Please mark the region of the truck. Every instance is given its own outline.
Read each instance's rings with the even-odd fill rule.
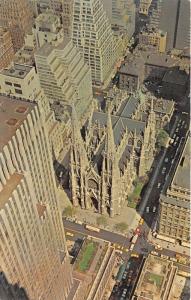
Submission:
[[[138,234],[135,234],[132,238],[131,242],[130,251],[132,251],[136,242],[138,238]]]
[[[131,242],[133,244],[135,244],[138,238],[138,234],[135,234],[132,239]]]

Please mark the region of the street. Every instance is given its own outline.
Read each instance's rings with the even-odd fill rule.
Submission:
[[[131,299],[132,294],[138,278],[141,271],[140,266],[145,258],[151,253],[163,258],[172,260],[179,270],[188,273],[190,272],[189,263],[189,256],[183,254],[179,254],[182,259],[181,263],[177,259],[178,252],[176,247],[172,245],[160,246],[160,241],[156,242],[155,239],[150,239],[149,234],[151,237],[151,230],[155,230],[155,226],[157,219],[157,214],[159,203],[160,194],[165,193],[174,175],[174,172],[180,156],[183,150],[186,137],[189,132],[189,116],[183,112],[184,107],[174,114],[169,126],[170,130],[169,131],[171,140],[169,147],[162,150],[155,161],[153,169],[150,175],[150,180],[142,195],[141,203],[138,210],[142,220],[134,232],[126,236],[102,229],[98,232],[89,230],[85,228],[84,224],[79,224],[63,219],[64,227],[66,231],[72,233],[69,239],[76,240],[85,236],[89,235],[112,243],[126,266],[123,276],[120,283],[116,281],[110,300],[114,300],[120,297],[127,299]],[[131,239],[134,233],[137,233],[138,237],[131,251],[129,249],[132,244]]]

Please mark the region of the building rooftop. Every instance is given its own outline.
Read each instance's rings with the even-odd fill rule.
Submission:
[[[46,25],[48,23],[52,24],[53,23],[58,21],[59,19],[59,17],[58,16],[53,14],[54,13],[50,11],[50,12],[41,13],[35,20],[35,23],[42,23]]]
[[[156,113],[171,114],[172,111],[174,107],[174,102],[171,100],[158,99],[154,99],[154,110]]]
[[[172,69],[167,71],[164,76],[162,80],[164,82],[176,84],[185,86],[184,85],[187,83],[189,77],[187,73],[185,71],[181,70],[178,69],[180,68],[174,68]]]
[[[0,120],[1,124],[0,129],[0,152],[1,152],[3,148],[11,139],[15,134],[17,129],[20,127],[23,122],[27,117],[28,113],[30,113],[34,107],[35,105],[34,103],[25,101],[23,100],[14,99],[10,97],[2,95],[0,95]]]
[[[159,300],[164,299],[163,297],[165,292],[168,287],[172,285],[172,282],[173,278],[172,273],[174,273],[176,269],[177,268],[173,267],[173,263],[169,261],[163,259],[152,255],[149,255],[144,264],[142,272],[139,279],[135,293],[138,298],[136,299],[141,300]]]
[[[128,55],[126,59],[124,64],[121,67],[119,71],[119,73],[128,74],[138,76],[140,76],[140,72],[143,71],[144,67],[144,59],[140,53],[138,57],[138,55],[135,55],[135,56],[131,54],[132,55]]]
[[[148,64],[157,66],[170,67],[174,65],[176,65],[176,60],[168,55],[163,53],[154,53],[146,52],[143,54],[145,57],[145,64]]]
[[[47,57],[53,50],[63,50],[69,42],[70,40],[66,37],[64,37],[63,41],[57,46],[56,47],[49,43],[46,43],[35,52],[35,56],[38,55],[36,56],[40,55],[38,56],[43,56]]]
[[[188,139],[185,145],[185,147],[178,165],[174,178],[172,182],[173,185],[176,185],[186,189],[190,190],[190,137],[188,137]]]
[[[33,67],[31,66],[20,64],[15,64],[9,68],[3,70],[0,72],[4,75],[22,79],[26,77],[26,75],[30,72]]]

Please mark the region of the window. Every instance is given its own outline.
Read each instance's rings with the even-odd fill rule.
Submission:
[[[14,83],[14,86],[17,87],[21,88],[21,85],[16,83]]]
[[[22,94],[22,90],[16,89],[15,88],[15,92],[18,94]]]
[[[12,83],[10,82],[5,81],[5,84],[12,86]]]

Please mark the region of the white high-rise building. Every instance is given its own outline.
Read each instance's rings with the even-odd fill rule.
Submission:
[[[25,99],[32,102],[36,102],[42,109],[44,111],[47,127],[51,150],[53,150],[54,157],[58,157],[59,154],[63,148],[63,138],[65,129],[65,124],[56,120],[54,113],[50,108],[49,102],[42,89],[40,86],[38,74],[36,72],[35,67],[21,64],[15,64],[8,68],[5,69],[0,72],[0,93],[12,96],[19,99]]]
[[[56,47],[53,46],[47,43],[36,52],[35,57],[36,65],[40,80],[40,84],[44,91],[50,102],[59,102],[66,105],[74,105],[76,110],[79,117],[82,117],[89,107],[92,101],[93,97],[92,90],[91,71],[88,65],[84,61],[83,57],[78,50],[73,44],[71,40],[65,38],[63,42]]]
[[[35,300],[39,299],[44,300],[66,300],[72,285],[72,275],[66,245],[64,232],[59,205],[50,149],[49,145],[45,114],[41,108],[33,102],[14,99],[7,96],[0,96],[0,118],[1,122],[0,133],[0,262],[1,270],[5,275],[9,283],[13,285],[17,284],[25,289],[27,295],[30,300]]]
[[[104,9],[103,4],[101,0],[92,0],[88,1],[84,0],[74,0],[73,12],[72,33],[72,38],[74,43],[80,50],[83,55],[85,60],[91,68],[93,84],[101,86],[105,84],[110,78],[114,70],[116,64],[121,54],[121,44],[118,38],[114,36],[109,19],[108,18]]]

